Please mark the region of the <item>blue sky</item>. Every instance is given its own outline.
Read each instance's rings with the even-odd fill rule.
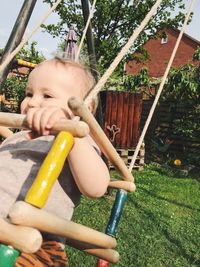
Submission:
[[[23,4],[24,0],[1,0],[0,19],[0,48],[4,47],[8,39],[13,26],[21,8]],[[37,49],[43,53],[47,58],[51,58],[53,53],[55,53],[57,48],[60,41],[58,38],[52,38],[52,36],[47,33],[42,32],[42,30],[38,30],[33,36],[31,41],[34,40],[38,42]],[[36,5],[33,12],[28,25],[25,35],[33,29],[38,22],[44,15],[49,9],[49,7],[46,3],[45,5],[42,0],[37,0]],[[186,33],[192,37],[200,41],[200,1],[196,0],[196,3],[194,9],[194,16],[191,25],[187,26]],[[56,23],[59,19],[57,15],[53,12],[47,20],[46,23]],[[190,1],[186,0],[185,1],[187,7]]]
[[[14,25],[17,17],[24,2],[24,0],[1,0],[1,4],[2,8],[0,10],[0,48],[4,47],[8,39]],[[32,36],[31,41],[35,40],[38,44],[37,46],[38,50],[42,52],[47,58],[52,57],[52,53],[56,51],[58,44],[61,41],[57,38],[53,38],[50,34],[42,32],[42,29],[40,29],[34,33],[33,38]],[[39,21],[47,12],[51,8],[41,0],[37,0],[36,4],[28,24],[27,29],[24,36],[32,30]],[[55,23],[59,20],[58,16],[53,12],[46,21],[47,24],[51,23]]]

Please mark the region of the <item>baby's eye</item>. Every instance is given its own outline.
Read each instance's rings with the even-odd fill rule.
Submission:
[[[52,96],[48,94],[44,94],[44,98],[52,98]]]
[[[26,97],[32,97],[34,95],[30,92],[26,92]]]

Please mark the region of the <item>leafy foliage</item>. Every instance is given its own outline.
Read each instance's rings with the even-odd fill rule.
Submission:
[[[118,229],[117,240],[117,250],[120,255],[120,261],[116,266],[123,267],[129,266],[142,267],[172,266],[175,267],[197,267],[200,263],[200,249],[199,245],[200,239],[200,227],[199,222],[200,218],[199,207],[200,203],[199,192],[199,183],[191,177],[182,179],[180,176],[174,175],[172,171],[152,165],[147,165],[144,171],[140,172],[134,172],[137,190],[133,193],[129,193]],[[81,205],[75,210],[74,221],[88,226],[103,232],[107,225],[113,203],[113,197],[105,197],[94,200],[82,198]],[[95,258],[77,250],[67,247],[66,249],[69,259],[69,265],[75,267],[81,266],[86,267],[95,266]],[[110,174],[115,178],[119,175],[114,172]]]
[[[148,75],[148,70],[145,68],[144,68],[136,75],[126,75],[124,78],[124,86],[127,91],[129,91],[136,92],[146,90],[144,89],[151,86],[150,79]]]
[[[1,106],[1,109],[10,112],[19,112],[20,110],[20,104],[24,97],[26,85],[27,83],[27,75],[23,76],[17,75],[12,75],[8,78],[7,78],[1,87],[1,94],[4,94],[7,102]],[[37,63],[35,64],[42,62],[45,58],[42,54],[37,51],[35,47],[37,43],[33,41],[30,45],[28,44],[23,48],[20,51],[17,55],[16,58],[21,59],[28,61],[32,63]]]
[[[176,69],[171,70],[166,84],[161,97],[160,106],[165,105],[168,109],[165,118],[158,119],[151,133],[152,138],[165,138],[172,141],[172,147],[174,141],[174,150],[170,149],[165,154],[154,150],[155,146],[151,147],[150,155],[161,158],[159,159],[166,163],[172,157],[180,157],[184,162],[184,164],[191,164],[197,167],[200,159],[199,154],[200,138],[199,140],[200,132],[200,65],[195,66],[188,64]],[[160,126],[163,122],[169,124],[169,129],[167,126],[165,134]],[[176,150],[177,145],[180,149]],[[159,118],[159,113],[157,115]]]
[[[18,59],[22,59],[29,62],[37,64],[45,60],[45,59],[44,55],[40,52],[39,53],[36,49],[37,42],[33,41],[29,46],[28,42],[20,51],[17,55],[16,58]]]
[[[137,63],[142,63],[146,62],[150,60],[150,57],[147,51],[144,47],[145,46],[140,46],[134,53],[134,54],[127,55],[126,57],[127,63],[129,60],[133,60]]]
[[[114,1],[109,1],[99,0],[97,2],[92,21],[94,40],[96,51],[96,55],[98,63],[102,67],[99,71],[105,70],[110,64],[116,56],[133,32],[140,24],[155,2],[155,0],[130,1],[126,0]],[[152,18],[146,28],[135,43],[130,52],[131,53],[141,45],[145,43],[148,38],[154,36],[158,29],[163,29],[167,26],[171,26],[178,27],[183,23],[184,15],[181,11],[185,8],[183,0],[164,0],[161,4],[156,13]],[[75,25],[78,36],[81,36],[84,28],[83,18],[80,0],[65,0],[58,7],[56,11],[60,17],[60,22],[56,25],[51,24],[49,25],[43,26],[48,32],[54,36],[59,36],[61,37],[66,34],[66,30],[69,29],[70,25]],[[175,7],[179,7],[179,12],[173,19],[171,15],[175,8]],[[45,0],[43,1],[52,5],[53,0]]]
[[[193,60],[197,60],[200,61],[200,47],[198,47],[195,52],[193,56]]]
[[[149,76],[147,68],[144,68],[136,75],[123,74],[119,76],[118,73],[114,73],[108,81],[104,89],[111,90],[119,91],[136,92],[145,92],[147,88],[150,88],[155,85],[154,84]]]
[[[6,100],[11,103],[11,100],[13,104],[6,105],[2,107],[2,109],[7,111],[8,112],[15,112],[19,113],[20,111],[20,103],[21,103],[23,99],[25,94],[25,90],[27,82],[27,77],[25,77],[13,76],[5,80],[2,90],[2,92],[5,96]]]
[[[199,136],[200,132],[200,65],[196,67],[190,64],[185,65],[178,69],[173,69],[170,73],[167,84],[166,84],[163,97],[164,100],[173,100],[174,109],[175,113],[177,107],[182,107],[183,111],[185,108],[185,113],[182,113],[182,117],[176,119],[173,124],[174,126],[173,130],[175,134],[177,134],[183,137],[196,138]],[[188,107],[193,107],[189,109]]]
[[[198,104],[200,99],[200,65],[196,67],[195,68],[192,64],[188,64],[176,69],[172,69],[168,77],[168,79],[167,83],[165,87],[163,99],[177,99],[179,103],[181,100],[187,102],[193,102],[194,104]]]

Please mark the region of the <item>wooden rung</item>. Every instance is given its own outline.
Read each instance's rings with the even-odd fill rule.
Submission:
[[[40,249],[42,242],[42,237],[39,231],[35,229],[28,227],[24,226],[20,226],[12,224],[5,220],[1,218],[0,219],[0,242],[4,244],[9,245],[23,252],[28,253],[34,253]]]
[[[9,213],[9,217],[12,223],[20,225],[23,225],[35,228],[41,231],[53,234],[74,240],[94,245],[98,247],[105,248],[115,248],[117,243],[116,244],[116,239],[109,236],[103,233],[97,231],[85,226],[76,223],[71,221],[60,218],[53,214],[43,210],[36,208],[31,205],[23,201],[19,201],[14,204]]]
[[[112,249],[106,249],[97,247],[90,244],[80,243],[82,242],[77,242],[73,240],[69,240],[69,238],[66,243],[68,245],[75,248],[80,250],[97,257],[107,261],[111,263],[116,264],[119,260],[119,253],[116,251]]]
[[[123,189],[129,192],[134,192],[136,188],[135,184],[132,182],[126,181],[117,180],[113,181],[110,181],[109,183],[109,187],[119,189]]]
[[[13,135],[13,133],[8,127],[0,126],[0,135],[5,138],[9,137]]]
[[[133,177],[131,172],[128,169],[123,161],[118,154],[113,146],[100,126],[94,117],[83,102],[75,97],[71,97],[68,102],[68,104],[70,108],[73,112],[76,115],[80,117],[89,125],[91,133],[101,150],[118,170],[121,174],[123,179],[127,181],[134,181],[134,177]]]
[[[74,137],[83,137],[89,134],[89,129],[88,125],[85,122],[72,120],[62,119],[61,119],[52,127],[51,134],[56,134],[61,131],[67,131],[71,133]],[[11,113],[0,112],[0,126],[4,126],[10,128],[17,128],[21,129],[22,128],[29,129],[26,119],[26,116],[21,114],[17,114]]]

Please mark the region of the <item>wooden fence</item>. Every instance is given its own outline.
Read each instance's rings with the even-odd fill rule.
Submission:
[[[101,97],[103,116],[104,126],[103,128],[105,133],[127,166],[129,166],[133,154],[136,146],[138,142],[139,134],[139,127],[141,115],[142,105],[142,94],[126,92],[118,91],[101,91]],[[144,153],[145,155],[144,144],[139,152],[134,168],[142,170],[144,165]]]
[[[142,94],[133,93],[117,91],[103,91],[101,94],[103,115],[104,123],[104,130],[106,134],[109,138],[115,148],[124,149],[133,149],[137,145],[139,134],[139,127],[141,115],[142,105]]]
[[[171,101],[166,102],[160,102],[157,107],[148,130],[146,134],[145,141],[145,145],[147,153],[149,149],[151,149],[154,142],[155,138],[159,138],[168,147],[167,151],[162,152],[168,152],[175,156],[179,157],[181,159],[185,158],[189,155],[196,155],[198,150],[200,153],[200,132],[196,133],[196,135],[191,138],[180,134],[175,132],[176,125],[178,120],[183,119],[190,113],[193,111],[194,107],[189,105],[185,106],[177,105]],[[152,100],[143,100],[142,111],[140,125],[140,129],[143,129],[146,120],[153,102]],[[191,123],[200,123],[200,113],[195,117],[191,118]]]

